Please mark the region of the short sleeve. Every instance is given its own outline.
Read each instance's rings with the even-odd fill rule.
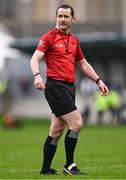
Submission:
[[[48,49],[49,45],[48,41],[48,37],[46,33],[45,35],[43,35],[39,41],[38,45],[37,46],[36,50],[42,51],[42,52],[46,53],[46,52]]]
[[[76,55],[76,59],[77,61],[80,60],[84,59],[85,57],[83,52],[80,46],[80,44],[77,38],[77,49],[76,53],[77,51]]]

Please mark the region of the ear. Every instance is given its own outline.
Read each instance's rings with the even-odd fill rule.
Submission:
[[[55,16],[55,20],[57,24],[57,16]]]
[[[74,23],[76,19],[75,17],[72,17],[72,23]]]

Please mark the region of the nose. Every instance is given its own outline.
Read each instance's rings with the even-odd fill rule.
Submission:
[[[61,19],[63,22],[65,19],[65,17],[63,15]]]

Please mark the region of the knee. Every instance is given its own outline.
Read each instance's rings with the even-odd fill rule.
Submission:
[[[74,124],[73,122],[69,128],[73,130],[73,131],[77,131],[78,132],[82,129],[83,125],[83,120],[82,122],[79,118],[78,120],[74,121]]]
[[[75,127],[74,127],[76,131],[80,131],[83,127],[83,122],[82,121],[78,121],[75,123]]]
[[[72,124],[72,125],[74,129],[72,129],[79,132],[83,127],[83,120],[79,111],[75,114],[75,115],[72,121],[71,120]]]
[[[57,139],[60,139],[61,135],[62,136],[64,129],[65,128],[61,128],[59,129],[51,130],[49,134],[51,134],[49,135]]]

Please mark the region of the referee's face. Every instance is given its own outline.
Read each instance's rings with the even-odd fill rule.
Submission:
[[[69,29],[70,25],[74,22],[75,17],[72,17],[70,8],[65,9],[63,8],[59,8],[56,16],[56,24],[59,28],[60,30],[65,31],[68,29]]]

